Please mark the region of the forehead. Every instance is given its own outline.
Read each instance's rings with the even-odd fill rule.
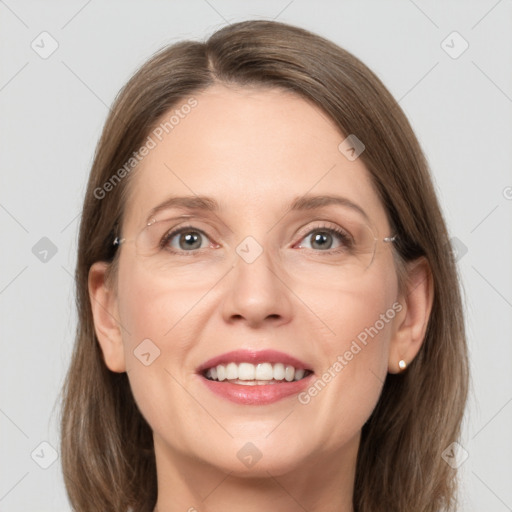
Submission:
[[[230,87],[215,85],[203,92],[193,95],[193,102],[186,98],[161,117],[160,123],[150,134],[152,148],[139,164],[131,176],[130,191],[125,207],[125,226],[139,225],[149,211],[170,196],[199,195],[215,198],[226,215],[237,214],[237,218],[266,219],[271,220],[284,213],[283,209],[299,196],[336,194],[362,206],[375,225],[387,223],[384,210],[372,185],[370,177],[361,159],[349,161],[337,147],[345,138],[333,122],[319,107],[289,91],[256,87]],[[182,108],[187,104],[194,104],[193,108]]]

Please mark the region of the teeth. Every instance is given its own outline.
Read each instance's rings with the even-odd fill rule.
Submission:
[[[244,362],[239,364],[232,362],[225,365],[218,365],[207,370],[206,377],[212,380],[222,381],[226,380],[235,381],[240,384],[249,385],[265,384],[277,381],[281,381],[285,380],[289,382],[302,379],[306,375],[306,370],[302,369],[296,369],[292,366],[279,363],[272,364],[267,362],[255,365],[250,363]]]
[[[225,366],[221,365],[219,365],[216,367],[217,371],[217,379],[220,381],[222,381],[226,379],[226,370]]]
[[[256,370],[254,365],[249,363],[242,363],[238,365],[238,370],[237,375],[235,378],[246,381],[251,381],[255,379]]]
[[[238,377],[238,366],[234,363],[229,363],[226,367],[226,379],[229,380],[237,379]]]
[[[256,366],[256,371],[255,380],[272,380],[273,378],[273,368],[271,364],[269,363],[261,363]]]
[[[295,380],[299,380],[303,378],[305,373],[305,370],[303,369],[297,369],[299,370],[295,370],[294,379]]]
[[[274,365],[273,372],[273,376],[275,380],[283,380],[285,377],[285,369],[283,364],[281,363],[277,363]]]
[[[287,366],[285,369],[285,379],[290,382],[291,381],[294,379],[295,369],[292,367]]]

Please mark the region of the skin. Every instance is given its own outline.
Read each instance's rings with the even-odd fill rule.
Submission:
[[[96,332],[108,368],[115,372],[127,372],[135,400],[154,433],[159,492],[156,511],[194,510],[251,512],[265,510],[351,511],[356,461],[361,429],[378,401],[387,372],[397,373],[399,359],[410,363],[421,347],[432,303],[432,283],[424,260],[410,266],[408,287],[400,292],[390,244],[378,243],[374,260],[357,281],[337,278],[336,259],[310,247],[298,248],[306,233],[320,221],[336,225],[341,209],[331,205],[315,211],[287,212],[286,205],[297,196],[338,193],[363,207],[380,238],[391,235],[386,215],[361,158],[350,162],[337,148],[344,137],[329,118],[315,106],[291,93],[280,90],[216,85],[195,96],[199,104],[145,157],[132,177],[122,230],[127,241],[121,248],[116,285],[105,281],[106,264],[100,261],[90,268],[89,285]],[[281,350],[308,363],[318,378],[344,353],[364,328],[373,325],[396,302],[403,307],[308,404],[301,404],[295,395],[265,406],[237,405],[211,393],[197,375],[197,367],[214,356],[241,348]],[[217,248],[206,248],[201,257],[172,256],[172,267],[166,270],[137,257],[137,243],[131,243],[144,225],[149,210],[172,195],[210,195],[222,205],[216,214],[201,212],[190,222],[206,233]],[[137,346],[148,337],[160,349],[160,356],[147,367],[133,355]],[[250,264],[238,256],[235,248],[249,235],[264,249],[261,255]],[[262,458],[248,469],[236,455],[249,441],[257,447]]]

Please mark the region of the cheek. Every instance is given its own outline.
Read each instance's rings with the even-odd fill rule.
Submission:
[[[322,368],[315,381],[298,398],[308,418],[305,435],[313,435],[320,429],[326,433],[326,445],[334,449],[358,433],[373,411],[382,390],[388,367],[388,347],[394,331],[394,319],[401,305],[395,302],[398,292],[396,275],[383,267],[376,268],[350,291],[339,287],[327,286],[310,295],[311,302],[317,304],[315,311],[328,327],[325,335],[316,339],[322,356]]]
[[[296,292],[316,315],[315,327],[321,328],[322,336],[318,338],[317,343],[321,343],[321,352],[331,358],[350,349],[354,340],[367,350],[361,350],[359,360],[380,353],[380,349],[389,339],[392,332],[393,322],[396,312],[393,305],[398,296],[398,286],[397,277],[391,262],[384,260],[371,268],[369,272],[356,282],[346,283],[341,280],[327,279],[308,283],[304,282],[300,288],[296,288]],[[373,339],[377,343],[370,343]],[[356,346],[354,353],[358,351]]]
[[[133,395],[142,414],[154,430],[168,432],[184,446],[187,442],[186,436],[180,426],[185,422],[193,402],[187,390],[192,378],[195,382],[195,363],[192,359],[192,354],[206,329],[216,305],[213,289],[219,278],[216,272],[197,271],[197,265],[190,265],[190,274],[183,273],[179,279],[156,275],[138,265],[126,254],[125,259],[120,261],[118,283],[119,313],[123,327],[123,341],[127,372]],[[197,274],[205,275],[205,279],[198,279]],[[175,415],[177,410],[181,411],[179,416]]]
[[[147,338],[151,339],[159,346],[169,342],[168,340],[187,323],[196,306],[207,289],[213,285],[209,282],[183,277],[178,280],[158,275],[141,267],[127,257],[119,266],[119,314],[126,328],[123,337],[128,349],[134,349],[138,343]]]
[[[127,373],[135,400],[141,412],[152,428],[162,424],[177,437],[180,431],[174,429],[174,423],[168,420],[173,417],[173,412],[184,399],[182,387],[177,382],[183,382],[183,375],[179,373],[182,363],[186,358],[195,337],[192,333],[185,332],[190,322],[194,322],[195,305],[204,292],[200,290],[181,285],[168,283],[164,286],[156,280],[128,263],[119,267],[119,313],[123,329],[123,342]]]

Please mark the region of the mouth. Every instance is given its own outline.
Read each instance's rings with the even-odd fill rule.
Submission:
[[[226,381],[233,384],[250,386],[259,385],[276,384],[288,382],[299,381],[313,373],[312,371],[302,368],[296,368],[291,365],[286,365],[282,363],[276,363],[266,362],[255,364],[247,362],[237,363],[231,362],[227,364],[221,364],[208,368],[201,373],[205,378],[212,381],[222,382]]]
[[[208,361],[198,369],[198,373],[207,388],[215,394],[238,404],[249,405],[265,405],[299,393],[308,385],[312,378],[314,371],[301,361],[286,354],[271,350],[256,351],[240,350],[222,355]]]

